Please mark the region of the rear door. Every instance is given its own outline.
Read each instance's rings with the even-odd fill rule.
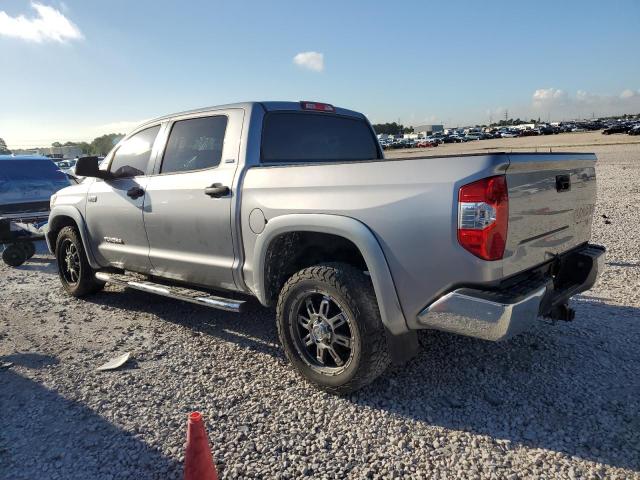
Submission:
[[[230,109],[198,116],[178,118],[168,126],[169,132],[164,152],[158,158],[154,176],[150,177],[146,186],[144,222],[150,245],[149,257],[154,275],[206,286],[232,289],[236,288],[233,278],[232,267],[235,257],[231,232],[231,197],[238,193],[231,190],[238,162],[239,145],[243,118],[243,109]]]
[[[108,168],[115,178],[108,180],[95,180],[88,189],[86,208],[86,218],[92,249],[112,266],[145,273],[151,269],[148,255],[149,246],[143,221],[142,211],[148,172],[155,154],[154,145],[161,127],[157,125],[136,133],[123,142],[113,154]]]

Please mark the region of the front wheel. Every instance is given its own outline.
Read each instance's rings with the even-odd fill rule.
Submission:
[[[56,257],[60,279],[63,286],[66,291],[73,296],[80,297],[99,291],[104,287],[105,283],[96,279],[95,272],[91,267],[88,262],[80,236],[75,228],[69,226],[62,229],[57,236],[56,247]]]
[[[345,394],[356,390],[372,382],[386,369],[390,362],[385,333],[370,278],[350,265],[336,263],[306,268],[293,275],[286,283],[280,292],[277,308],[277,321],[279,337],[288,358],[297,371],[305,378],[320,388],[332,393]]]

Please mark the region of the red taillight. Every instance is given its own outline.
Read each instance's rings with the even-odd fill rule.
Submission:
[[[503,257],[506,243],[508,222],[508,192],[505,175],[500,175],[482,179],[464,186],[459,189],[458,212],[458,241],[468,251],[485,260],[498,260]]]
[[[303,110],[321,111],[322,112],[334,113],[336,108],[329,104],[323,103],[305,101],[301,101],[300,103]]]

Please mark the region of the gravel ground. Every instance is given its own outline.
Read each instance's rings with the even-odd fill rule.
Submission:
[[[43,251],[18,270],[0,266],[0,362],[14,362],[12,367],[0,370],[0,479],[181,479],[187,413],[197,409],[204,413],[218,468],[224,478],[565,478],[640,478],[640,293],[640,241],[638,236],[640,192],[640,144],[623,144],[591,147],[599,156],[599,190],[593,241],[608,246],[607,269],[596,287],[572,302],[578,313],[575,322],[552,325],[541,322],[533,331],[499,345],[438,332],[426,332],[420,337],[424,349],[408,365],[391,369],[376,383],[349,397],[339,398],[317,391],[296,377],[277,344],[273,313],[253,304],[248,315],[240,316],[113,287],[82,302],[62,294],[52,258]],[[124,370],[99,373],[94,368],[128,350],[135,358]]]

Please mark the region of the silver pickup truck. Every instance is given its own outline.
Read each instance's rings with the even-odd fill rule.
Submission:
[[[436,329],[493,341],[506,339],[528,328],[539,316],[571,321],[575,312],[567,305],[570,297],[591,287],[602,267],[604,248],[589,244],[596,192],[595,155],[587,153],[499,153],[399,159],[385,159],[369,121],[360,113],[315,102],[253,102],[208,108],[162,117],[143,124],[117,144],[101,164],[90,156],[79,160],[75,171],[87,179],[52,196],[47,238],[49,248],[56,257],[63,286],[69,294],[79,297],[96,292],[107,282],[237,313],[251,296],[267,307],[275,307],[279,337],[288,359],[302,376],[327,391],[345,394],[373,381],[392,362],[402,362],[418,351],[417,329]]]

